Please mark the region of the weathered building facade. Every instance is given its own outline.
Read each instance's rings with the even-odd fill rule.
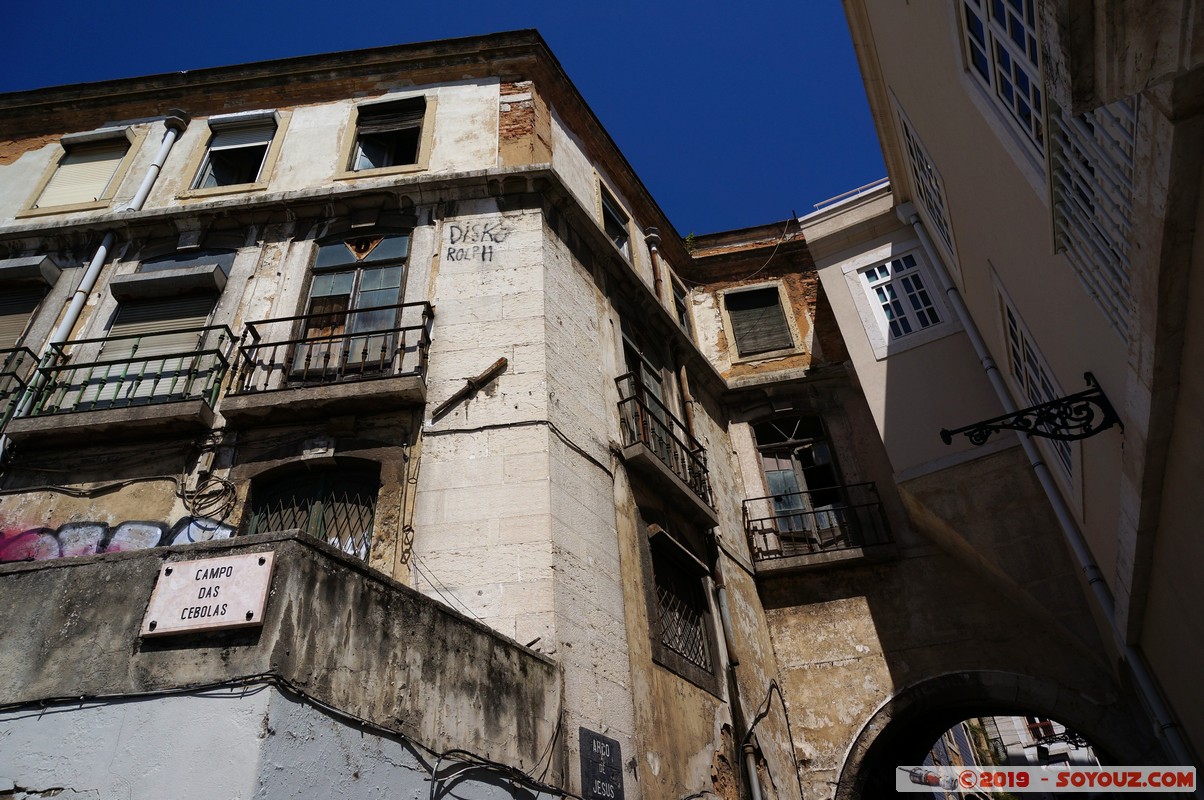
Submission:
[[[1155,733],[1114,649],[1023,445],[1011,432],[980,448],[939,430],[1005,411],[980,370],[982,339],[938,279],[946,250],[906,212],[925,195],[897,158],[910,139],[884,137],[892,179],[797,220],[683,240],[678,236],[535,32],[519,32],[0,96],[0,376],[0,585],[10,633],[0,645],[1,791],[46,797],[61,788],[135,797],[368,797],[411,792],[616,799],[874,797],[900,763],[918,764],[944,731],[970,716],[1035,713],[1074,727],[1117,763],[1160,763],[1177,756]],[[219,600],[206,570],[266,568],[260,607]],[[198,593],[169,625],[155,615],[184,561]],[[1123,449],[1116,429],[1072,449]]]
[[[681,796],[703,790],[736,797],[742,769],[754,768],[769,797],[799,794],[782,715],[751,722],[777,670],[740,535],[722,544],[712,530],[739,531],[740,485],[719,400],[726,384],[696,347],[670,291],[690,257],[655,205],[536,34],[520,33],[8,95],[0,103],[6,140],[0,175],[0,279],[4,285],[5,402],[2,567],[9,621],[3,701],[9,734],[0,774],[31,797],[62,786],[138,796],[282,796],[319,783],[339,796],[377,796],[384,786],[433,792],[467,780],[490,792],[574,791],[590,797]],[[173,634],[148,609],[178,563],[271,552],[274,563],[265,606],[228,631]],[[215,595],[226,587],[206,583],[178,622],[236,613]],[[40,757],[69,729],[91,746],[67,768]],[[164,759],[159,746],[187,718],[186,756]],[[212,783],[215,759],[240,765]],[[84,709],[56,705],[62,697],[82,698]],[[53,706],[53,723],[28,711]],[[194,755],[216,741],[213,759]]]

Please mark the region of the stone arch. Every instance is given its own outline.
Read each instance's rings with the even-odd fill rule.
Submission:
[[[966,671],[933,677],[902,689],[878,709],[855,738],[843,762],[835,795],[836,800],[853,800],[892,795],[896,766],[920,764],[934,741],[950,727],[964,719],[976,716],[1035,713],[1052,718],[1081,732],[1092,743],[1102,762],[1117,764],[1157,764],[1166,759],[1151,735],[1150,725],[1115,697],[1095,698],[1049,679],[1014,673],[991,671]]]

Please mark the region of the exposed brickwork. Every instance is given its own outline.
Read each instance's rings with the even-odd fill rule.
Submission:
[[[58,135],[45,135],[21,139],[0,139],[0,165],[7,165],[13,163],[25,153],[38,149],[58,139]]]
[[[551,160],[551,140],[550,117],[546,105],[536,91],[531,80],[503,82],[500,86],[499,130],[499,156],[501,164],[508,166],[546,162]]]
[[[794,314],[794,325],[800,336],[807,340],[816,324],[821,292],[817,271],[804,237],[791,225],[777,223],[759,228],[701,237],[696,243],[690,278],[713,296],[716,309],[722,307],[722,293],[742,287],[777,282]],[[806,369],[820,364],[808,353],[733,365],[723,373],[729,379],[771,371]],[[824,319],[825,330],[815,336],[818,351],[826,362],[843,361],[845,350],[831,312],[827,308]],[[723,329],[719,331],[718,347],[725,352],[730,345]]]

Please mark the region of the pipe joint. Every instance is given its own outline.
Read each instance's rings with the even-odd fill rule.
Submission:
[[[182,109],[174,108],[170,108],[166,113],[164,121],[165,126],[169,129],[181,133],[187,128],[191,120],[190,114]]]

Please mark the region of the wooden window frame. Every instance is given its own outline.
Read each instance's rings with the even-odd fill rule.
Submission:
[[[339,165],[334,180],[344,180],[421,172],[428,169],[433,146],[437,103],[437,97],[432,94],[419,93],[377,98],[354,106],[348,125],[344,129],[339,151]],[[390,105],[422,100],[424,107],[420,127],[418,146],[415,163],[401,164],[357,170],[353,168],[360,134],[360,116],[366,111],[373,112]]]

